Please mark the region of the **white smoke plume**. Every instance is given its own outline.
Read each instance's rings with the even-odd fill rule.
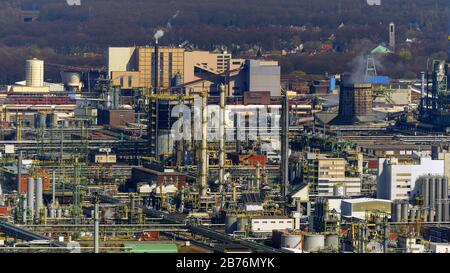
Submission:
[[[158,40],[162,38],[164,35],[164,31],[161,29],[159,29],[159,31],[158,29],[154,35],[155,42],[158,43]]]
[[[350,62],[350,64],[352,68],[351,75],[350,79],[351,83],[362,83],[367,82],[370,76],[366,74],[368,55],[362,53],[358,55]],[[382,65],[379,60],[377,60],[375,56],[372,56],[374,61],[375,66],[378,72],[379,69],[383,69]]]
[[[159,39],[161,39],[164,35],[165,33],[163,29],[160,29],[156,31],[154,35],[155,42],[158,43]],[[172,27],[171,22],[172,19],[175,19],[180,14],[180,10],[177,10],[174,15],[172,15],[171,19],[170,18],[167,24],[166,31],[167,31]]]
[[[180,12],[180,10],[177,10],[174,15],[173,14],[170,20],[169,20],[167,24],[167,28],[170,29],[172,27],[171,22],[171,20],[177,18]]]

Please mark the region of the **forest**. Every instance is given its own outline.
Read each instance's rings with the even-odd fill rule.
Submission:
[[[378,73],[395,77],[413,78],[426,67],[428,59],[447,58],[448,0],[383,0],[380,6],[369,6],[365,0],[164,0],[81,0],[81,6],[69,6],[65,0],[1,0],[0,8],[0,84],[9,84],[24,78],[24,60],[32,57],[41,58],[50,63],[83,66],[101,67],[106,65],[106,49],[110,46],[148,45],[154,43],[153,36],[156,30],[162,29],[166,32],[160,43],[174,46],[188,40],[197,49],[212,50],[219,47],[226,48],[237,56],[247,56],[257,48],[271,58],[280,60],[283,73],[303,73],[318,74],[351,71],[355,58],[368,52],[379,44],[388,42],[388,26],[391,21],[396,23],[397,45],[395,53],[378,57]],[[23,11],[40,11],[37,20],[25,22]],[[48,70],[45,77],[50,80],[58,80],[57,71]],[[332,43],[332,50],[321,50],[323,43]],[[290,51],[301,46],[302,50],[287,54],[278,54],[283,51]]]

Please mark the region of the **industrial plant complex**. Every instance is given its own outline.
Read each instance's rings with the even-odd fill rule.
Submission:
[[[448,59],[429,60],[428,69],[413,79],[397,79],[377,74],[376,56],[381,51],[396,51],[395,23],[385,30],[390,44],[364,53],[364,71],[324,75],[313,79],[306,76],[283,75],[281,65],[277,58],[237,56],[221,47],[213,51],[165,43],[163,34],[157,32],[148,45],[103,48],[107,58],[104,67],[83,67],[63,65],[32,57],[16,66],[23,67],[25,79],[0,86],[0,253],[387,253],[450,253],[450,209],[449,188],[450,166],[450,49]],[[60,79],[49,81],[45,76],[49,69],[59,70]]]

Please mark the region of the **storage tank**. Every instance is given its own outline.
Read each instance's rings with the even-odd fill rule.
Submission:
[[[46,122],[47,128],[56,128],[57,126],[57,115],[54,113],[50,113],[52,114],[47,115]]]
[[[35,182],[36,192],[35,190],[36,198],[36,211],[43,207],[43,179],[39,177],[35,179],[36,184]]]
[[[308,234],[304,235],[304,243],[303,250],[307,252],[316,252],[322,249],[324,249],[325,245],[325,237],[324,235],[316,234]]]
[[[30,215],[34,215],[34,178],[30,177],[27,180],[27,205]]]
[[[73,71],[62,71],[61,74],[62,81],[65,87],[70,90],[80,89],[82,86],[81,73]]]
[[[392,204],[392,217],[391,217],[393,222],[401,222],[402,204],[399,202],[398,201],[394,201]]]
[[[34,59],[26,61],[26,84],[27,86],[38,87],[42,87],[44,84],[44,61],[34,58]]]
[[[447,200],[443,200],[442,207],[442,215],[443,213],[442,220],[444,222],[448,222],[449,220],[449,201]]]
[[[448,178],[444,177],[442,180],[442,199],[448,199]]]
[[[280,242],[281,248],[292,248],[299,249],[301,248],[302,236],[299,234],[282,234],[281,237]]]
[[[228,234],[233,234],[235,230],[236,232],[237,230],[237,217],[235,216],[227,215],[225,218],[225,232]]]
[[[325,246],[328,248],[332,248],[330,249],[337,250],[339,247],[339,238],[337,234],[327,234],[325,238]]]
[[[409,214],[410,214],[409,217],[409,221],[413,221],[416,220],[416,209],[410,209]]]
[[[408,202],[402,202],[401,205],[401,221],[406,222],[408,221],[408,210],[409,206]]]
[[[436,196],[435,193],[435,184],[436,186],[435,178],[431,178],[429,182],[429,205],[430,207],[434,207],[435,203]]]
[[[423,206],[427,207],[428,206],[430,201],[428,200],[430,199],[429,192],[429,180],[425,178],[422,182],[422,188],[423,202]]]
[[[246,231],[246,228],[249,224],[249,219],[247,218],[238,218],[237,221],[237,230],[241,232]]]

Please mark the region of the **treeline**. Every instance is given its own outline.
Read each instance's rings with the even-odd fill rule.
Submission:
[[[429,55],[441,56],[446,53],[447,19],[447,0],[396,0],[382,1],[382,6],[369,6],[365,0],[221,0],[128,0],[82,0],[82,6],[69,6],[65,0],[2,0],[0,4],[0,47],[6,57],[0,60],[8,69],[0,68],[0,84],[21,79],[24,58],[39,49],[55,60],[89,64],[96,61],[78,56],[80,53],[93,52],[104,53],[108,46],[144,45],[153,43],[153,33],[159,28],[165,28],[166,34],[160,42],[177,45],[186,40],[202,49],[212,49],[222,44],[237,55],[257,45],[265,51],[288,49],[303,43],[309,52],[317,49],[333,35],[334,52],[313,55],[301,54],[279,57],[286,73],[299,70],[309,73],[340,72],[347,67],[353,58],[371,47],[388,40],[388,24],[393,20],[397,26],[397,40],[399,49],[408,52],[382,58],[383,72],[397,77],[410,76],[423,69]],[[39,20],[32,22],[22,22],[21,8],[37,7],[40,11]],[[406,38],[416,38],[420,43],[409,47],[405,42]]]

